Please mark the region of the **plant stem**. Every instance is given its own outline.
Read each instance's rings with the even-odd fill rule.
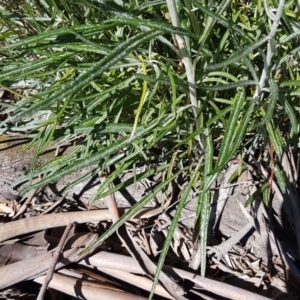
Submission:
[[[176,34],[175,36],[180,52],[182,62],[186,70],[187,77],[189,89],[189,95],[192,106],[194,116],[195,120],[195,124],[197,131],[200,127],[200,121],[198,116],[199,110],[197,98],[196,86],[195,81],[195,73],[192,62],[191,57],[186,45],[184,38]],[[167,4],[173,26],[177,27],[181,27],[181,25],[178,14],[176,5],[175,0],[166,0]],[[199,135],[198,140],[201,150],[205,149]]]

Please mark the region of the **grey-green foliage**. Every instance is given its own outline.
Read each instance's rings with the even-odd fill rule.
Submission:
[[[36,136],[32,144],[37,150],[37,155],[49,145],[58,144],[81,137],[71,153],[47,163],[28,176],[49,172],[48,176],[31,187],[37,187],[54,181],[85,166],[94,165],[98,173],[113,165],[117,165],[123,170],[138,165],[146,165],[148,169],[142,176],[135,176],[136,181],[156,173],[153,165],[157,164],[167,181],[177,180],[177,171],[200,180],[194,181],[194,188],[203,190],[199,200],[197,214],[201,224],[196,224],[201,236],[202,261],[205,256],[211,185],[228,161],[239,154],[257,134],[265,134],[279,156],[287,144],[297,146],[299,98],[299,16],[296,5],[292,0],[282,7],[282,0],[271,10],[261,0],[249,1],[245,4],[224,0],[219,7],[217,2],[191,1],[175,2],[179,21],[177,28],[170,25],[174,12],[169,12],[165,1],[124,1],[122,6],[112,1],[35,0],[13,1],[12,7],[1,3],[0,56],[0,87],[15,95],[17,102],[3,102],[1,132],[16,131],[29,132]],[[182,62],[184,52],[192,62],[188,65],[189,76],[195,78],[197,98],[190,103],[191,91],[185,66]],[[96,198],[107,194],[104,187],[100,187]],[[112,230],[116,228],[131,216],[132,212],[118,222]],[[107,181],[112,183],[119,172],[113,172]],[[182,38],[179,52],[176,35]],[[199,149],[199,136],[203,142],[204,149]],[[275,16],[278,4],[282,10]],[[166,187],[162,183],[157,189],[162,190]],[[205,273],[205,262],[200,273]],[[150,199],[146,197],[141,203],[145,203]],[[184,192],[182,203],[187,200]],[[135,117],[138,122],[134,129]]]

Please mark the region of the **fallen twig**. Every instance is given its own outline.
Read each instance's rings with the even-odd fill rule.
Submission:
[[[26,210],[28,206],[31,202],[34,197],[38,192],[38,191],[42,189],[41,188],[37,188],[33,190],[27,198],[26,200],[21,207],[17,213],[12,219],[13,220],[15,220],[23,214]]]
[[[39,293],[37,299],[38,300],[43,300],[46,292],[46,290],[53,276],[54,270],[60,255],[62,251],[62,249],[65,243],[69,233],[73,225],[72,223],[69,223],[65,229],[63,235],[60,240],[60,241],[53,254],[53,256],[46,276]]]

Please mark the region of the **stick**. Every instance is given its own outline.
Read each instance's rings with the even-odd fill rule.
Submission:
[[[61,237],[60,241],[53,254],[53,257],[50,264],[48,271],[38,295],[37,300],[43,300],[46,292],[46,290],[53,276],[54,270],[55,272],[55,267],[56,265],[65,243],[69,233],[73,225],[72,223],[69,223],[65,229],[65,230],[62,237]]]

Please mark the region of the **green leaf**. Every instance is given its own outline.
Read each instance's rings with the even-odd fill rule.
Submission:
[[[130,156],[132,159],[127,163],[120,167],[119,166],[115,173],[111,174],[99,188],[97,192],[92,201],[96,201],[109,195],[126,188],[132,184],[138,182],[151,176],[155,174],[163,171],[167,169],[169,165],[161,165],[154,169],[150,169],[142,173],[138,174],[134,177],[130,178],[123,182],[109,189],[109,191],[105,191],[108,186],[109,188],[109,184],[112,183],[120,172],[131,164],[132,165],[135,161],[133,160],[134,158],[137,154],[137,152],[133,152]]]
[[[0,81],[7,80],[15,80],[19,78],[23,78],[46,67],[48,67],[52,64],[57,62],[66,60],[66,59],[71,57],[74,54],[68,53],[61,53],[63,54],[58,54],[47,59],[41,59],[35,62],[31,62],[27,64],[23,64],[22,67],[18,66],[9,70],[5,70],[2,75],[0,73]]]
[[[145,26],[154,29],[166,32],[167,33],[176,34],[180,35],[193,37],[196,38],[196,36],[191,32],[180,27],[175,27],[167,23],[161,22],[155,22],[155,21],[139,19],[140,18],[130,19],[123,18],[121,19],[111,19],[105,22],[112,22],[118,24],[138,26]]]
[[[137,48],[141,44],[145,42],[150,40],[161,33],[160,31],[148,31],[139,34],[127,40],[121,44],[108,54],[108,55],[88,69],[87,71],[74,80],[68,83],[63,84],[60,89],[54,92],[49,98],[39,102],[33,105],[25,110],[21,111],[7,120],[7,122],[14,122],[23,118],[31,115],[38,111],[48,108],[53,104],[58,101],[60,101],[69,96],[73,94],[73,95],[90,82],[94,80],[107,70],[117,62],[123,58],[129,53]]]
[[[297,118],[295,113],[294,108],[289,102],[287,98],[288,97],[282,96],[284,95],[279,95],[279,100],[283,107],[284,107],[285,111],[286,112],[291,124],[291,138],[293,135],[297,135],[298,131],[298,123]]]
[[[105,146],[96,153],[91,155],[90,157],[85,157],[77,160],[70,164],[66,167],[58,171],[57,170],[52,174],[47,176],[43,179],[37,183],[32,185],[24,190],[28,191],[50,183],[54,183],[63,177],[67,175],[82,169],[88,166],[94,165],[98,165],[102,160],[116,153],[120,150],[125,148],[132,144],[132,142],[144,136],[148,133],[152,131],[152,130],[163,122],[163,120],[159,120],[148,126],[145,130],[136,133],[130,140],[128,136],[126,136],[106,147]]]
[[[266,125],[267,130],[269,134],[270,139],[274,147],[275,152],[280,156],[282,155],[283,151],[283,149],[284,141],[279,130],[277,126],[275,127],[273,123],[274,122],[268,122]]]
[[[209,218],[210,214],[210,210],[211,194],[210,189],[208,189],[200,193],[199,198],[199,204],[197,208],[197,220],[200,215],[200,242],[201,264],[201,276],[205,277],[206,267],[206,253],[207,241]],[[213,154],[214,150],[211,133],[208,128],[205,133],[205,152],[204,169],[203,184],[200,186],[205,187],[210,179],[211,175],[210,175],[213,169]]]
[[[207,86],[201,85],[200,88],[204,90],[215,91],[222,91],[230,89],[234,89],[238,87],[242,87],[250,85],[257,85],[257,82],[249,80],[242,80],[238,82],[229,83],[222,85],[211,86]]]
[[[257,191],[256,191],[250,196],[246,202],[245,201],[244,207],[246,207],[252,203],[257,197],[266,191],[270,188],[269,186],[269,182],[265,182],[264,184],[257,189]],[[265,203],[266,205],[269,203]]]
[[[201,164],[199,162],[196,167],[190,180],[189,183],[184,190],[182,197],[177,208],[171,224],[162,250],[160,254],[155,275],[153,281],[153,283],[150,296],[148,297],[151,299],[154,293],[156,287],[159,280],[159,275],[164,265],[165,260],[171,243],[174,236],[174,234],[175,230],[178,225],[178,223],[182,210],[183,209],[188,198],[189,198],[190,192],[195,182],[195,180],[198,176],[199,169]]]
[[[238,91],[230,116],[225,129],[225,134],[221,144],[220,153],[217,161],[216,166],[222,166],[229,158],[229,153],[231,153],[231,151],[233,144],[234,138],[236,134],[237,125],[239,118],[240,120],[240,115],[245,99],[245,90],[243,89],[239,91]]]
[[[224,17],[219,15],[215,13],[211,10],[210,9],[205,7],[197,1],[195,1],[194,4],[196,7],[206,15],[210,17],[218,23],[222,25],[227,28],[231,28],[242,36],[243,38],[252,43],[254,40],[247,35],[245,31],[241,30],[239,27],[234,24],[232,24],[230,20],[225,19]]]
[[[269,79],[268,81],[270,86],[270,102],[267,107],[266,112],[264,112],[264,116],[262,121],[255,125],[257,129],[259,127],[260,127],[264,125],[268,122],[273,118],[274,112],[278,98],[278,89],[277,85],[273,79]]]
[[[94,249],[100,245],[110,236],[121,226],[127,221],[133,217],[134,217],[134,215],[138,213],[141,208],[142,208],[157,195],[157,193],[161,191],[173,180],[183,171],[180,171],[173,176],[158,185],[149,193],[141,199],[136,204],[132,206],[130,210],[127,212],[104,233],[97,241],[87,248],[82,251],[79,255],[85,254],[84,253]]]
[[[211,64],[206,66],[206,70],[215,70],[224,68],[230,65],[243,59],[243,57],[247,55],[254,50],[265,43],[269,40],[269,39],[268,35],[260,40],[250,45],[246,48],[240,53],[239,54],[235,54],[226,60],[222,62],[215,64]]]
[[[65,27],[66,28],[62,28],[54,30],[44,32],[37,35],[31,36],[14,43],[12,43],[2,48],[5,49],[12,49],[27,46],[31,44],[35,44],[48,42],[50,43],[55,42],[58,38],[62,38],[65,36],[69,36],[70,32],[69,28]],[[93,35],[101,33],[103,31],[108,30],[113,28],[117,25],[112,23],[110,24],[100,25],[96,24],[86,25],[79,25],[70,27],[72,31],[78,32],[82,32],[86,35]]]

